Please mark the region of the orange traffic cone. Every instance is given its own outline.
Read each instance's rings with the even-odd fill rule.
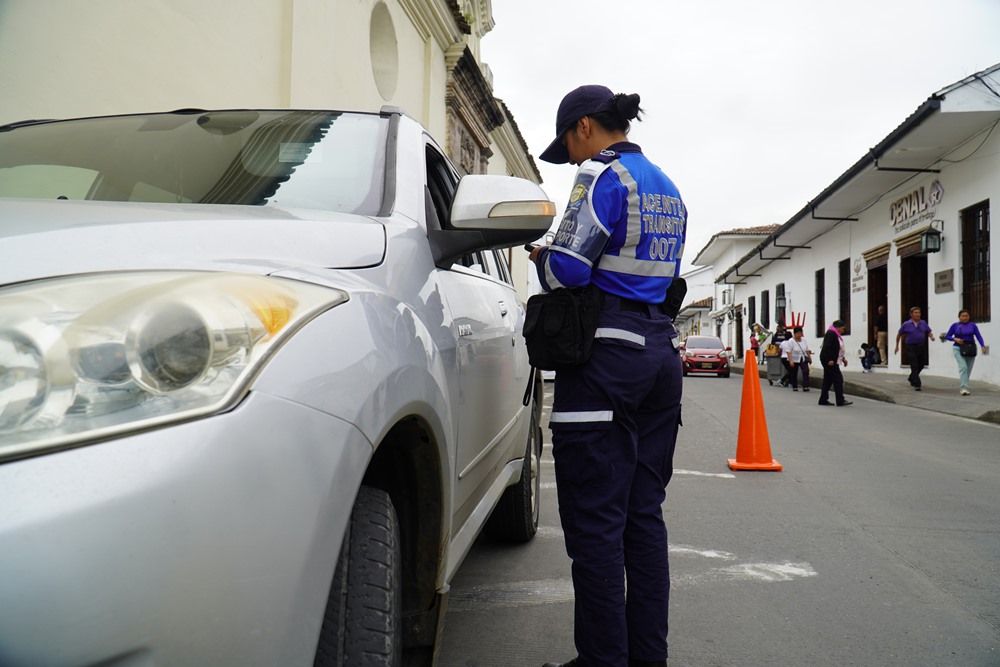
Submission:
[[[736,458],[727,460],[731,470],[751,470],[782,471],[782,465],[772,458],[761,390],[756,355],[751,351],[747,351],[745,359],[741,409],[737,445]]]

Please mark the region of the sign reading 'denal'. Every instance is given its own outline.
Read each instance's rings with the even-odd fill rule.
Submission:
[[[890,218],[895,232],[899,233],[935,218],[936,208],[943,198],[944,188],[939,180],[935,180],[928,186],[921,186],[902,197],[892,202],[890,206]]]

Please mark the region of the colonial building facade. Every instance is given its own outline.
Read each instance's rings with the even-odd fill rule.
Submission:
[[[730,287],[716,282],[717,275],[721,267],[731,266],[771,233],[778,229],[778,225],[761,226],[729,229],[715,234],[692,261],[693,268],[682,275],[687,282],[688,289],[684,304],[677,319],[678,330],[682,338],[688,335],[710,335],[720,337],[736,356],[742,356],[746,337],[743,333],[752,322],[745,321],[743,309],[733,302],[733,293]]]
[[[998,240],[990,232],[990,211],[1000,200],[1000,69],[998,65],[972,75],[931,95],[915,112],[788,221],[725,269],[717,271],[717,284],[732,294],[730,305],[715,313],[719,323],[729,319],[729,313],[743,313],[743,322],[757,321],[771,329],[794,320],[804,322],[807,337],[819,339],[833,320],[842,319],[849,328],[845,340],[852,357],[863,342],[874,342],[874,321],[879,305],[886,308],[890,333],[888,372],[903,373],[907,358],[892,354],[895,333],[912,306],[919,306],[936,334],[944,333],[962,308],[970,310],[988,342],[1000,343],[1000,326],[993,313],[1000,314],[1000,295],[991,288],[991,257],[996,256]],[[956,373],[950,346],[931,342],[929,374],[953,377]],[[977,359],[973,378],[1000,384],[999,347],[996,353]]]
[[[66,2],[58,0],[4,2],[0,15],[0,124],[26,119],[61,118],[193,108],[308,108],[377,111],[384,105],[399,107],[427,127],[462,173],[502,173],[540,182],[541,177],[507,107],[492,95],[492,72],[479,58],[481,38],[494,27],[490,0],[153,0]],[[527,288],[525,264],[515,278]]]

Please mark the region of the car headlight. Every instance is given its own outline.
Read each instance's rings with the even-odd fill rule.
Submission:
[[[265,359],[283,340],[314,316],[349,299],[341,290],[284,279],[226,273],[150,272],[106,274],[53,279],[0,289],[0,460],[218,412],[238,402]]]

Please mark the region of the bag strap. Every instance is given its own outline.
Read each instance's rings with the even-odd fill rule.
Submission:
[[[531,365],[529,372],[529,379],[522,400],[522,405],[526,407],[529,405],[536,379],[536,368]]]

